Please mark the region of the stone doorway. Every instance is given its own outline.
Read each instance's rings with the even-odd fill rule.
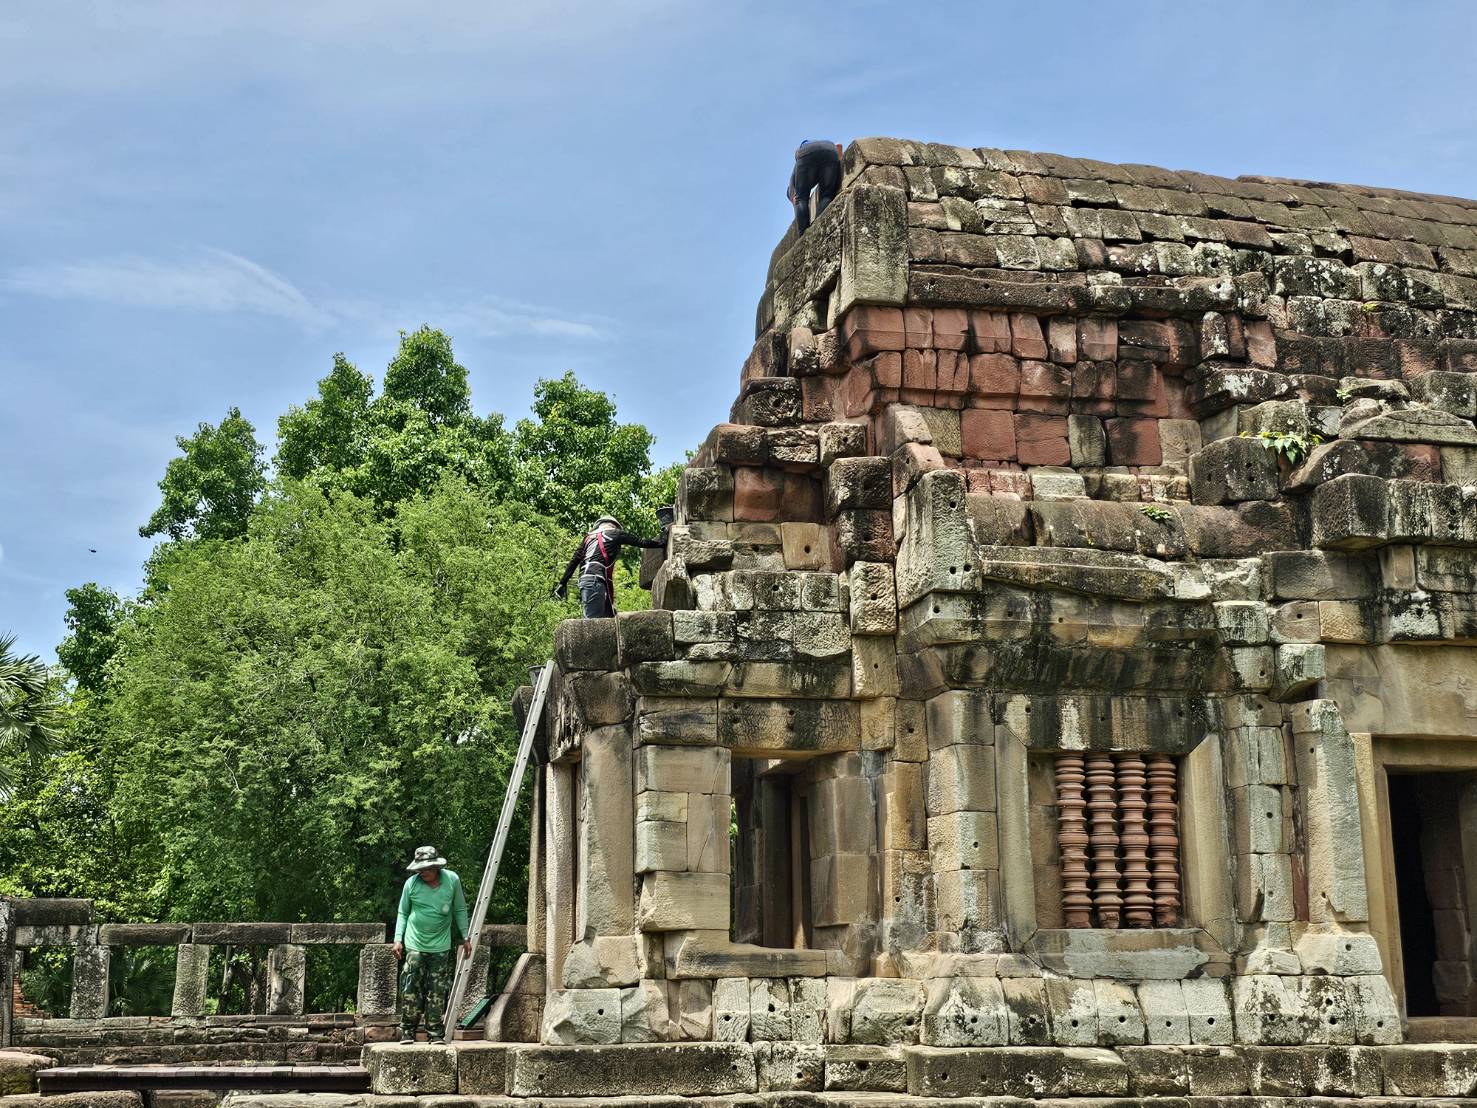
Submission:
[[[732,939],[736,942],[773,948],[806,949],[812,945],[812,929],[808,782],[801,763],[733,756],[733,815],[731,823]]]
[[[1477,989],[1474,985],[1471,924],[1475,897],[1470,880],[1477,861],[1467,857],[1477,842],[1477,772],[1403,772],[1391,768],[1387,783],[1390,847],[1394,874],[1405,1004],[1408,1018],[1477,1016]]]

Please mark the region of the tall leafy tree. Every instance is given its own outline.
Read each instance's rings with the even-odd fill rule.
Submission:
[[[356,471],[363,465],[370,431],[371,402],[374,389],[373,378],[361,372],[340,353],[336,353],[331,373],[318,382],[318,395],[300,407],[295,405],[278,420],[278,446],[275,461],[278,473],[301,480],[318,469],[339,473]]]
[[[194,435],[175,439],[182,455],[171,460],[159,485],[163,503],[139,530],[143,538],[163,534],[176,541],[190,537],[207,538],[233,538],[244,534],[252,508],[265,483],[262,450],[251,425],[233,405],[218,427],[202,422]]]
[[[514,431],[515,496],[574,531],[585,529],[599,514],[612,513],[632,528],[655,524],[644,497],[644,480],[650,472],[649,454],[654,438],[642,425],[619,423],[615,404],[605,393],[583,387],[570,371],[560,378],[542,380],[536,385],[532,419],[519,419]]]
[[[115,591],[90,582],[65,592],[68,605],[65,621],[69,634],[57,648],[58,659],[80,688],[93,693],[100,692],[104,684],[106,668],[116,649],[118,628],[124,617],[125,607]]]
[[[152,897],[180,918],[215,913],[278,918],[382,916],[408,849],[425,840],[442,845],[472,875],[490,837],[491,801],[508,769],[512,728],[508,703],[530,660],[547,654],[557,606],[534,598],[563,534],[525,511],[499,507],[452,476],[428,496],[405,504],[395,525],[380,518],[373,505],[344,493],[330,499],[313,486],[288,483],[261,504],[247,537],[235,543],[180,546],[157,567],[165,585],[146,622],[124,632],[109,716],[119,770],[113,808],[128,835],[155,843]]]
[[[375,918],[389,912],[409,847],[435,841],[472,880],[487,846],[516,743],[509,705],[512,691],[549,652],[554,624],[574,609],[549,599],[549,588],[583,527],[598,513],[612,510],[636,530],[654,530],[654,507],[671,499],[676,467],[652,473],[648,431],[620,421],[613,401],[569,376],[539,383],[532,414],[510,431],[499,414],[474,412],[465,371],[442,332],[424,328],[404,335],[380,387],[340,355],[311,398],[281,416],[270,481],[251,427],[233,408],[218,428],[203,424],[166,471],[161,509],[144,529],[176,540],[155,548],[140,597],[126,602],[93,584],[69,592],[68,636],[58,653],[72,679],[67,748],[33,765],[15,750],[0,756],[22,778],[13,803],[0,808],[0,891],[95,896],[106,910],[139,918]],[[512,867],[494,902],[495,919],[520,917],[523,875]],[[627,608],[645,602],[627,566],[618,577],[618,603]],[[526,809],[509,845],[511,859],[527,848]]]

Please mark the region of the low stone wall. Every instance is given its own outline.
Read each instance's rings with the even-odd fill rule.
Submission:
[[[122,1064],[316,1063],[321,1064],[348,1064],[357,1062],[364,1042],[395,1035],[393,1020],[384,1018],[372,1023],[347,1013],[290,1016],[219,1016],[193,1020],[168,1017],[117,1017],[104,1020],[16,1019],[13,1036],[16,1049],[44,1051],[63,1065]]]
[[[396,1037],[398,966],[382,922],[99,923],[88,900],[0,900],[0,1043],[52,1055],[63,1065],[118,1064],[312,1063],[329,1065],[355,1063],[364,1044]],[[109,1016],[110,971],[114,947],[174,946],[176,967],[170,1015]],[[67,1018],[38,1017],[15,1005],[17,955],[29,948],[60,946],[73,948],[71,998]],[[264,949],[265,980],[258,1013],[212,1015],[210,968],[212,949],[220,947]],[[353,1013],[306,1013],[308,946],[358,946],[358,979]],[[487,1034],[505,1038],[535,1034],[541,1006],[540,960],[523,957],[510,983],[510,994],[493,1006],[496,1024]],[[488,925],[483,929],[474,967],[474,980],[487,981],[493,948],[524,947],[527,933],[521,925]],[[470,988],[463,1015],[482,998],[482,988]],[[519,991],[537,988],[540,997],[528,997]]]

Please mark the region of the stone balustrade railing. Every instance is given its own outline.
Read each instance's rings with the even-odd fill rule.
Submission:
[[[60,1047],[154,1047],[257,1039],[299,1044],[291,1056],[304,1057],[304,1043],[325,1037],[354,1052],[365,1041],[389,1035],[396,1015],[398,968],[385,922],[249,922],[125,923],[96,921],[90,900],[0,898],[0,1048],[9,1045]],[[110,972],[114,947],[174,946],[176,969],[169,1016],[109,1016]],[[221,946],[267,948],[265,1011],[241,1016],[210,1012],[209,968],[212,949]],[[15,1013],[18,973],[25,951],[45,947],[72,949],[72,987],[67,1017],[28,1018]],[[306,1014],[308,946],[359,946],[359,972],[353,1013]],[[523,949],[526,929],[519,925],[489,925],[483,929],[473,981],[486,981],[494,947]],[[482,989],[469,989],[468,1007],[481,999]],[[202,1026],[212,1029],[203,1039],[197,1033]]]

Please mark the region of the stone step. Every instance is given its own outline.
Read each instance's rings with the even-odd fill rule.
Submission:
[[[297,1091],[306,1092],[357,1092],[369,1089],[368,1072],[361,1066],[259,1065],[255,1066],[169,1065],[147,1066],[95,1065],[59,1067],[43,1070],[36,1075],[40,1092],[45,1095],[64,1093],[123,1090],[143,1091],[184,1089]]]

